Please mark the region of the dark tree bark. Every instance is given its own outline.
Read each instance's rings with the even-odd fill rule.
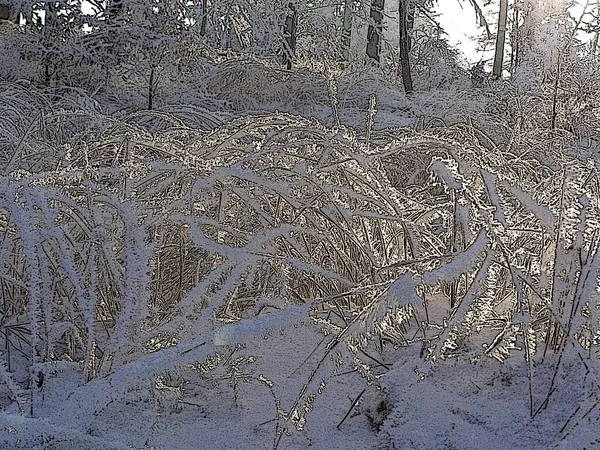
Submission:
[[[510,37],[511,43],[510,65],[510,69],[511,75],[514,75],[516,70],[518,66],[519,58],[519,40],[519,7],[513,7],[513,13],[511,33]]]
[[[502,74],[502,70],[504,53],[505,38],[506,30],[507,16],[508,0],[500,0],[500,5],[499,18],[496,42],[494,63],[493,68],[493,74],[496,78],[500,78]]]
[[[297,12],[296,5],[294,2],[289,2],[288,7],[288,13],[285,19],[284,30],[284,40],[282,52],[282,61],[289,71],[291,69],[296,47]]]
[[[206,30],[206,26],[208,13],[207,8],[207,0],[202,0],[202,15],[200,25],[200,36],[205,36]]]
[[[153,108],[153,102],[155,83],[154,76],[155,78],[155,71],[154,67],[152,67],[150,73],[150,75],[148,85],[148,110],[152,110]]]
[[[415,15],[416,9],[416,4],[415,0],[404,0],[408,2],[406,9],[407,9],[407,25],[408,47],[409,53],[412,49],[412,36],[414,28]]]
[[[406,94],[409,94],[413,92],[413,84],[410,63],[410,44],[409,21],[409,4],[412,0],[399,0],[399,65],[398,69],[399,75],[401,75],[404,88]],[[414,19],[414,11],[413,13],[413,21]]]
[[[372,0],[370,10],[370,21],[367,33],[367,40],[366,55],[370,58],[379,63],[380,59],[382,23],[384,8],[384,0]]]
[[[342,44],[342,56],[345,61],[350,61],[350,48],[351,44],[353,13],[352,8],[353,0],[344,0],[344,6],[342,24],[342,34],[341,38]]]

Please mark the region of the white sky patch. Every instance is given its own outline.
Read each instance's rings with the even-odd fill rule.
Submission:
[[[483,1],[478,2],[483,9],[493,36],[487,45],[484,53],[478,50],[478,44],[477,39],[485,35],[485,26],[478,26],[478,21],[473,7],[468,0],[440,0],[434,8],[435,13],[439,14],[438,21],[446,32],[449,43],[460,50],[469,64],[474,64],[481,60],[492,60],[493,56],[497,27],[496,22],[499,8],[497,0],[485,7]],[[580,17],[586,0],[576,0],[573,7],[569,9],[571,14],[576,20]],[[583,41],[590,40],[584,33],[579,33],[577,37]],[[509,0],[509,10],[512,6],[513,0]],[[505,48],[508,49],[508,33],[507,36],[507,44]],[[591,12],[592,7],[588,7],[588,11]]]
[[[462,51],[468,62],[472,64],[478,61],[482,57],[477,50],[477,38],[485,32],[485,27],[478,27],[475,12],[469,3],[456,0],[442,0],[435,7],[435,12],[439,14],[438,20],[448,35],[447,37],[450,44]]]
[[[88,14],[90,15],[96,13],[95,8],[92,7],[92,4],[86,1],[83,1],[81,4],[81,10],[83,14]]]

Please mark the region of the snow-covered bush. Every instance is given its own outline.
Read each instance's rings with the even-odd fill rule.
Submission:
[[[23,93],[21,84],[6,84],[0,126],[4,134],[0,205],[3,294],[1,331],[7,348],[1,391],[24,410],[21,389],[29,393],[29,411],[48,411],[47,395],[55,400],[54,420],[79,433],[97,435],[109,440],[119,433],[94,429],[100,417],[109,418],[115,405],[152,405],[154,427],[164,417],[189,410],[213,417],[233,408],[259,410],[251,425],[272,424],[275,429],[261,434],[277,446],[311,427],[311,413],[326,407],[327,392],[339,392],[339,377],[352,373],[367,389],[375,389],[400,349],[419,349],[418,375],[453,358],[474,363],[490,357],[498,361],[524,361],[532,417],[548,406],[567,361],[572,367],[580,356],[590,374],[598,371],[598,255],[599,237],[597,162],[574,159],[567,150],[558,147],[544,158],[515,146],[500,146],[473,125],[446,125],[441,121],[417,124],[416,129],[373,130],[374,96],[363,135],[342,126],[327,128],[313,120],[282,113],[247,116],[221,124],[224,118],[182,109],[138,112],[116,119],[92,110],[57,108],[40,92]],[[398,399],[391,396],[381,409],[376,395],[373,406],[361,409],[394,440],[395,416],[377,418],[374,411],[393,411]],[[5,439],[31,439],[31,447],[43,437],[23,431]],[[350,412],[335,404],[339,429]],[[584,378],[579,390],[587,396],[594,383]],[[129,444],[142,445],[138,429],[130,439]],[[19,91],[22,104],[17,111],[11,101]],[[8,372],[16,372],[23,384],[20,389]],[[202,126],[188,127],[187,117],[194,117]],[[388,393],[394,392],[394,375],[389,375]],[[362,394],[349,406],[352,411]]]

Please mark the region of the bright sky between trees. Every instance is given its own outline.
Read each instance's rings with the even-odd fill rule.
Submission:
[[[440,0],[435,7],[435,11],[439,14],[438,20],[446,32],[449,43],[463,52],[466,59],[470,64],[474,64],[482,59],[487,60],[493,58],[494,42],[490,41],[483,55],[478,50],[478,37],[482,36],[485,31],[485,27],[478,27],[475,12],[469,1],[465,0]],[[484,2],[480,2],[490,25],[490,31],[495,34],[496,30],[496,23],[498,11],[498,2],[494,1],[491,5],[484,6]],[[575,17],[579,17],[587,0],[573,0],[573,5],[570,9],[570,13]],[[515,1],[509,0],[509,6]],[[585,36],[579,37],[585,40]]]
[[[456,47],[462,51],[467,59],[471,63],[476,62],[481,57],[476,50],[477,46],[476,38],[482,33],[483,28],[477,26],[477,22],[474,11],[470,4],[458,2],[457,0],[441,0],[435,8],[435,11],[440,14],[438,20],[448,35],[447,38],[451,45]]]

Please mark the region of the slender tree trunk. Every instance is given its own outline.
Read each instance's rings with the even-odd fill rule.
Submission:
[[[505,40],[507,16],[508,0],[500,0],[500,6],[498,26],[496,42],[494,62],[493,69],[493,75],[497,78],[501,78],[502,72],[503,61]]]
[[[285,19],[284,32],[283,64],[286,66],[288,70],[291,70],[296,48],[297,11],[296,6],[294,2],[289,2],[288,7],[288,14]]]
[[[598,49],[600,37],[600,31],[596,31],[594,35],[594,37],[591,42],[591,52],[592,56],[596,56]],[[595,17],[600,17],[600,5],[599,3],[596,7],[595,12]]]
[[[510,69],[512,76],[515,73],[519,63],[519,10],[515,5],[513,8],[513,15],[510,40],[511,42],[511,54]]]
[[[60,7],[58,3],[51,1],[44,4],[44,21],[42,31],[42,44],[45,50],[45,54],[42,59],[42,63],[44,67],[45,82],[48,87],[57,82],[59,65],[56,58],[56,53],[54,49],[56,32],[59,32],[59,17]]]
[[[372,0],[370,10],[370,21],[367,34],[367,40],[366,55],[372,59],[379,63],[380,59],[380,53],[383,15],[384,9],[384,0]]]
[[[399,65],[398,69],[399,75],[401,75],[404,88],[406,94],[409,94],[413,92],[413,84],[410,63],[410,44],[408,8],[410,0],[399,0]]]
[[[412,36],[414,28],[415,15],[416,11],[416,4],[415,0],[401,0],[403,1],[407,1],[408,3],[406,7],[407,11],[407,25],[408,47],[409,53],[412,49]]]
[[[154,79],[155,75],[155,71],[154,67],[152,67],[150,73],[148,87],[148,110],[152,110],[153,108],[153,99],[155,83]]]
[[[556,72],[556,77],[554,81],[553,92],[552,104],[551,125],[551,129],[554,130],[556,129],[557,112],[558,96],[559,86],[561,74],[561,59],[562,55],[559,51]]]
[[[352,8],[353,0],[344,0],[344,5],[342,23],[342,56],[345,61],[350,61],[350,53],[352,30],[353,13]]]
[[[208,10],[207,0],[202,0],[202,15],[200,23],[200,32],[199,30],[200,36],[204,37],[206,32],[206,24],[207,20]]]

